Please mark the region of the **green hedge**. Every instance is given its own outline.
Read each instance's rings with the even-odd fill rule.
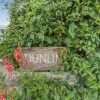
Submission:
[[[7,100],[11,100],[11,95],[12,95],[13,98],[14,96],[14,100],[78,100],[82,97],[79,96],[81,96],[76,89],[76,88],[77,87],[73,88],[75,86],[71,86],[66,83],[67,82],[59,79],[49,78],[46,77],[46,76],[39,74],[35,72],[36,73],[32,72],[34,73],[25,73],[21,72],[20,75],[21,73],[20,78],[20,80],[22,80],[18,85],[17,91],[13,92],[12,94],[8,96],[7,95]]]
[[[38,47],[47,46],[45,47],[52,46],[62,46],[66,47],[68,51],[68,55],[63,55],[63,68],[62,70],[67,72],[68,73],[72,74],[73,73],[77,76],[77,80],[75,86],[77,86],[77,91],[84,97],[85,95],[86,99],[84,100],[99,100],[100,98],[100,1],[98,0],[29,0],[15,0],[13,5],[11,6],[10,11],[10,21],[11,23],[7,32],[3,37],[4,37],[4,39],[2,43],[0,48],[2,52],[1,51],[1,56],[6,56],[10,58],[11,60],[13,57],[13,53],[19,42],[23,47]],[[91,90],[88,93],[87,90]],[[78,99],[81,100],[83,99]]]

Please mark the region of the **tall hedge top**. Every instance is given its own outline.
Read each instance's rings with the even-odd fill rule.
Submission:
[[[15,0],[15,1],[11,9],[11,26],[13,27],[14,33],[14,34],[18,34],[20,37],[20,41],[23,46],[62,46],[73,47],[81,50],[84,49],[88,48],[92,45],[95,47],[99,44],[99,40],[98,33],[100,22],[100,11],[99,0],[98,1],[90,0],[48,0],[25,0],[21,1]],[[82,46],[85,45],[85,47]],[[95,45],[92,44],[94,44],[95,42]]]

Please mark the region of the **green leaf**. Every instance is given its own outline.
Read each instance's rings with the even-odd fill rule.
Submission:
[[[96,55],[100,60],[100,53],[96,53]]]
[[[76,35],[75,30],[77,27],[75,23],[71,23],[69,26],[69,35],[73,38],[75,38],[75,33]]]
[[[41,32],[39,35],[39,40],[40,38],[43,42],[44,40],[44,36]]]
[[[30,37],[33,41],[34,39],[34,34],[31,34]]]
[[[50,38],[51,37],[45,36],[45,41],[49,43],[50,44],[52,44],[52,42]]]
[[[32,43],[30,42],[28,42],[27,44],[27,48],[28,46],[30,48]]]
[[[54,98],[56,100],[60,100],[60,97],[57,93]]]

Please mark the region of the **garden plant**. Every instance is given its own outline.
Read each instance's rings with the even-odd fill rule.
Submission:
[[[10,11],[10,24],[7,30],[6,34],[3,34],[3,40],[1,44],[0,45],[0,55],[1,57],[5,57],[10,60],[13,65],[16,67],[13,67],[17,70],[20,66],[19,62],[15,59],[14,53],[19,43],[22,47],[29,47],[27,48],[34,47],[66,47],[68,53],[63,55],[62,53],[62,68],[58,70],[60,70],[67,73],[68,74],[74,74],[76,77],[76,81],[74,85],[72,86],[65,81],[62,81],[58,79],[52,79],[35,72],[32,73],[20,71],[21,75],[18,79],[22,79],[20,84],[18,85],[18,89],[15,93],[8,96],[6,99],[11,100],[12,95],[14,96],[15,100],[100,100],[100,0],[14,0],[14,3],[8,7]]]

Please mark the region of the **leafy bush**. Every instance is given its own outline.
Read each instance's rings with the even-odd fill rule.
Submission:
[[[72,100],[77,100],[81,98],[77,92],[78,91],[74,88],[72,88],[73,86],[68,85],[65,80],[64,82],[63,80],[61,81],[60,79],[48,78],[44,75],[34,72],[32,73],[28,73],[30,72],[25,73],[21,71],[20,74],[20,78],[19,76],[20,82],[18,85],[18,88],[16,92],[17,93],[11,94],[13,96],[8,96],[8,99],[6,100],[11,100],[11,97],[14,97],[14,100],[70,100],[74,99]]]
[[[13,59],[13,53],[18,43],[20,43],[22,47],[23,46],[29,47],[40,46],[38,47],[47,46],[64,46],[68,49],[68,53],[67,55],[63,55],[63,59],[62,60],[64,71],[71,74],[74,73],[77,77],[76,83],[75,85],[77,88],[78,93],[87,100],[93,99],[94,100],[99,100],[100,98],[100,1],[98,0],[30,0],[32,1],[26,0],[15,0],[13,5],[11,6],[10,11],[10,18],[11,23],[6,34],[3,35],[3,39],[2,43],[0,47],[1,52],[1,56],[6,56],[10,58],[11,59]],[[78,99],[81,100],[83,99]]]

